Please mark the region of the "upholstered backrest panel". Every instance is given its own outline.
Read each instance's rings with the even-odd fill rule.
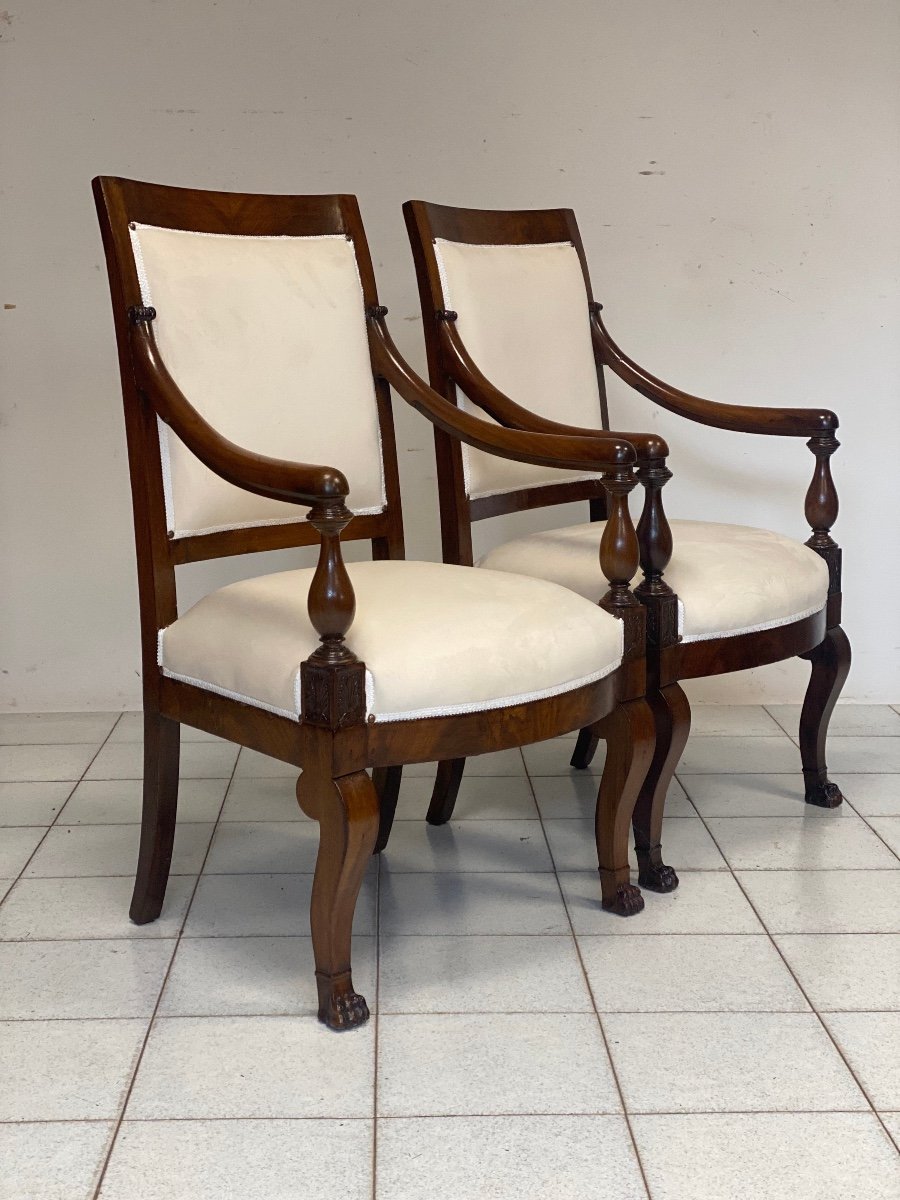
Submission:
[[[473,360],[488,379],[519,404],[558,422],[601,428],[601,408],[584,280],[577,252],[571,242],[533,245],[473,245],[436,239],[435,247],[446,305],[458,313],[457,329]],[[476,497],[591,476],[504,460],[464,446],[463,451],[468,495]],[[484,413],[461,395],[461,406],[484,417]]]
[[[342,235],[315,237],[250,237],[206,234],[140,225],[132,227],[132,241],[144,302],[156,308],[155,334],[166,365],[192,405],[226,438],[257,453],[340,468],[350,483],[349,505],[357,514],[382,511],[385,495],[377,409],[365,327],[364,304],[353,244]],[[238,527],[303,520],[307,510],[242,491],[209,471],[162,422],[160,431],[168,526],[178,536]]]

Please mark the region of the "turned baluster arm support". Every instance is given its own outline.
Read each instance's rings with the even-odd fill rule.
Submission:
[[[632,468],[621,468],[604,472],[602,481],[607,497],[607,519],[601,540],[599,554],[601,571],[609,584],[609,589],[599,604],[613,615],[624,621],[624,655],[626,659],[643,655],[645,620],[644,608],[631,589],[631,582],[638,570],[641,556],[637,533],[633,524],[628,504],[628,496],[637,484],[637,478]]]
[[[351,581],[342,557],[340,534],[354,516],[342,501],[315,503],[307,518],[320,534],[320,552],[307,600],[309,618],[320,639],[320,645],[301,666],[302,720],[305,724],[323,726],[333,731],[363,723],[366,717],[365,666],[344,642],[355,615],[355,597]]]
[[[647,608],[648,636],[651,643],[661,647],[673,644],[679,640],[677,597],[662,576],[671,559],[673,550],[673,535],[663,506],[662,489],[673,475],[663,458],[639,464],[638,478],[644,489],[644,503],[637,529],[643,580],[635,589],[635,594]]]
[[[827,565],[829,573],[829,591],[828,624],[831,628],[840,623],[841,591],[841,549],[830,534],[839,512],[839,501],[830,466],[830,459],[840,444],[833,434],[814,435],[807,443],[816,460],[812,479],[805,498],[805,514],[812,531],[806,544],[823,558]]]

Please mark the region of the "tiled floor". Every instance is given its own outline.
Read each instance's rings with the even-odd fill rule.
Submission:
[[[356,915],[355,976],[375,1014],[366,1029],[336,1037],[317,1024],[307,914],[317,832],[295,806],[291,769],[185,729],[180,826],[166,908],[159,922],[138,929],[126,920],[140,811],[140,722],[131,713],[0,716],[0,984],[0,1200],[50,1200],[289,1200],[332,1194],[355,1200],[452,1197],[456,1200],[889,1200],[900,1193],[900,710],[842,706],[833,720],[830,759],[848,802],[837,812],[805,808],[800,790],[795,707],[696,708],[693,733],[670,795],[665,846],[683,881],[674,896],[647,895],[646,911],[628,922],[601,912],[590,818],[603,751],[589,774],[568,770],[572,738],[471,761],[454,821],[439,830],[424,824],[431,768],[407,770],[390,849],[370,867]]]

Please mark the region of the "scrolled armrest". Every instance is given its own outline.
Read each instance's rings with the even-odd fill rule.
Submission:
[[[343,473],[333,467],[295,462],[259,454],[239,446],[219,434],[190,403],[170,374],[157,346],[147,310],[140,310],[136,321],[132,324],[130,341],[137,385],[158,415],[208,468],[228,482],[256,494],[300,505],[342,504],[349,492],[349,485]]]
[[[639,393],[659,405],[684,417],[712,427],[753,434],[801,437],[812,437],[833,433],[838,427],[838,418],[832,411],[825,409],[794,409],[724,404],[700,398],[675,388],[652,375],[627,356],[611,338],[599,314],[599,304],[592,308],[592,333],[604,363]]]
[[[639,462],[667,457],[670,450],[662,437],[652,434],[611,431],[597,428],[575,426],[551,420],[521,406],[500,390],[483,374],[469,354],[455,326],[449,320],[441,323],[439,336],[446,370],[453,380],[465,393],[467,397],[503,426],[534,432],[617,441],[624,440],[634,446]]]
[[[431,388],[408,366],[392,341],[381,314],[371,313],[368,320],[370,348],[375,369],[408,403],[446,433],[477,448],[501,457],[534,464],[566,469],[595,471],[630,466],[636,462],[636,452],[629,442],[619,437],[604,438],[538,432],[495,425],[457,408]]]

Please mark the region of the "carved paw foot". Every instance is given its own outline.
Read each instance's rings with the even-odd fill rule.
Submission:
[[[369,1018],[370,1014],[365,999],[357,993],[351,991],[330,996],[326,1004],[319,1008],[318,1017],[329,1028],[336,1031],[345,1031],[364,1024]]]
[[[624,917],[632,916],[643,910],[645,901],[638,887],[629,883],[617,884],[614,896],[610,898],[604,897],[601,905],[605,910]]]
[[[679,879],[674,869],[663,863],[656,864],[648,863],[640,865],[639,874],[639,884],[643,887],[657,893],[669,893],[675,890],[679,884]]]
[[[805,797],[806,803],[825,808],[834,808],[840,806],[844,798],[838,786],[834,783],[827,779],[823,782],[815,782],[811,784],[807,784]]]

